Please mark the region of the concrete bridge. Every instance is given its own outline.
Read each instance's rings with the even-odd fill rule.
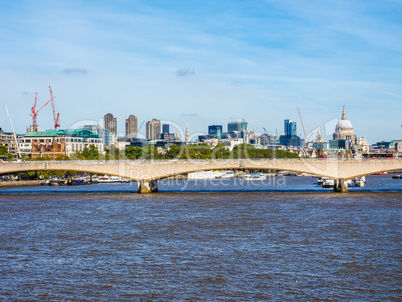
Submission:
[[[90,161],[43,161],[9,162],[0,163],[0,174],[7,174],[27,171],[48,170],[64,170],[79,171],[91,173],[113,175],[130,179],[138,182],[138,192],[142,193],[153,192],[157,192],[157,180],[167,177],[199,171],[229,169],[267,169],[300,172],[331,178],[336,180],[336,186],[335,191],[347,191],[346,181],[355,177],[372,174],[385,171],[402,170],[402,159],[397,159],[393,158],[391,159],[281,159],[241,159],[207,160],[129,160],[107,161],[102,160]]]

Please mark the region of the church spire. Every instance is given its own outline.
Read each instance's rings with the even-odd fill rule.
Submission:
[[[185,141],[186,143],[190,142],[190,138],[189,131],[188,123],[187,121],[186,128]]]
[[[343,106],[342,119],[342,120],[346,120],[346,117],[345,106]]]
[[[320,128],[319,126],[316,136],[316,142],[318,143],[322,143],[322,135],[320,129]]]

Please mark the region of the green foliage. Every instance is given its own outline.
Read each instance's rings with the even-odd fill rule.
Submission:
[[[85,147],[82,153],[84,159],[87,160],[96,160],[100,158],[100,155],[98,150],[95,146],[95,145],[92,144],[88,147],[90,148]]]
[[[106,153],[105,158],[107,160],[113,160],[126,159],[125,152],[125,150],[119,150],[115,145],[111,145],[110,148],[105,148]]]
[[[10,161],[12,158],[12,156],[9,152],[8,154],[8,150],[6,146],[4,145],[0,145],[0,156],[7,156]]]

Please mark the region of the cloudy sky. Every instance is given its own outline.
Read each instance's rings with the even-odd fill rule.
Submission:
[[[8,106],[16,131],[22,133],[32,122],[30,111],[38,91],[38,107],[49,99],[49,84],[53,90],[62,128],[97,122],[109,111],[118,118],[118,132],[124,132],[124,119],[133,114],[137,116],[142,133],[146,121],[156,118],[184,127],[188,121],[191,134],[205,133],[209,124],[223,124],[225,132],[227,122],[243,118],[249,123],[249,129],[259,132],[283,132],[283,120],[288,118],[298,122],[298,132],[304,136],[297,109],[300,108],[307,132],[320,127],[327,140],[334,130],[334,119],[341,118],[342,106],[346,106],[347,117],[352,123],[357,136],[367,138],[371,144],[380,140],[402,139],[402,1],[398,0],[247,0],[181,0],[111,0],[15,0],[0,2],[0,128],[10,130],[4,107]],[[47,106],[38,114],[38,123],[42,130],[53,126],[51,107]]]

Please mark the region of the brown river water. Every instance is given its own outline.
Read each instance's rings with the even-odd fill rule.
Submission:
[[[216,182],[166,181],[159,184],[160,193],[144,195],[135,194],[136,186],[131,184],[111,184],[70,187],[41,187],[1,188],[0,196],[0,300],[11,301],[317,301],[398,301],[402,300],[401,267],[401,234],[402,180],[371,176],[365,188],[351,188],[349,193],[340,194],[320,188],[311,177],[289,177],[279,182],[240,183],[235,179]]]

